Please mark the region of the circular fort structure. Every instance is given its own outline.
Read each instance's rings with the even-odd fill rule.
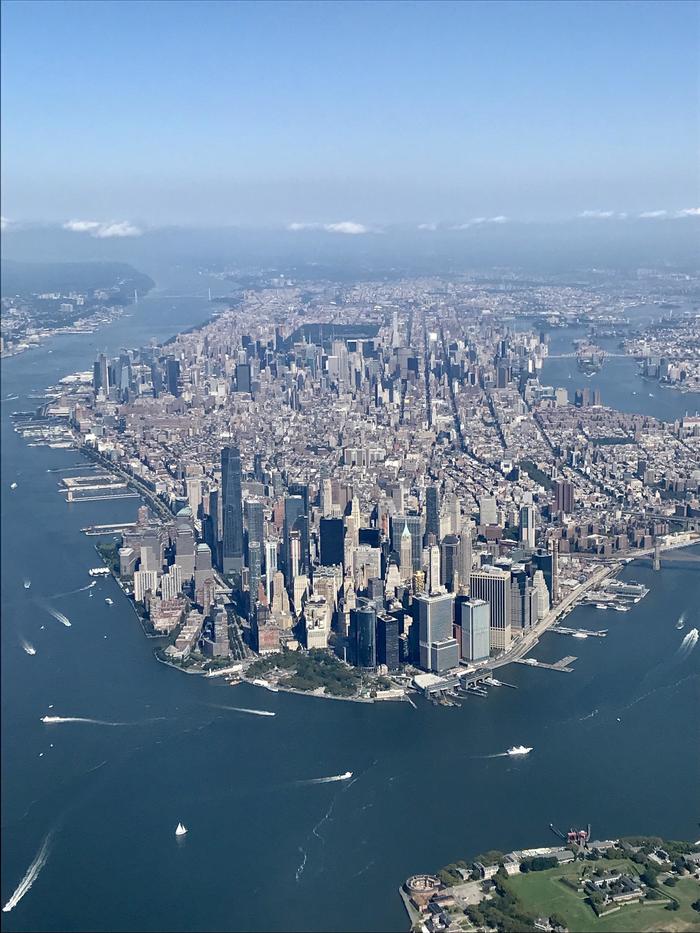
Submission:
[[[424,904],[435,894],[440,890],[442,884],[437,876],[425,874],[418,874],[409,877],[404,884],[405,891],[409,896],[417,905]]]

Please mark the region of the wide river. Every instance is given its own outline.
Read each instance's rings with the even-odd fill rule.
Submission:
[[[487,699],[470,698],[454,709],[405,704],[366,705],[279,694],[185,675],[157,663],[130,607],[111,578],[88,590],[88,569],[98,563],[93,539],[79,532],[87,524],[134,519],[138,499],[67,505],[57,491],[58,471],[80,460],[73,451],[29,446],[12,429],[8,414],[40,404],[27,398],[67,373],[90,368],[97,349],[110,351],[165,337],[205,319],[212,308],[204,299],[174,298],[160,291],[141,301],[130,316],[94,335],[64,336],[2,364],[2,902],[17,905],[3,916],[5,930],[406,930],[408,922],[396,890],[405,877],[490,848],[508,849],[552,843],[550,821],[562,829],[591,822],[594,837],[651,832],[677,838],[698,839],[698,695],[700,652],[686,635],[700,623],[700,552],[679,551],[655,574],[646,560],[629,565],[623,574],[652,586],[648,597],[626,614],[577,608],[567,623],[610,630],[606,639],[548,634],[532,654],[545,661],[576,654],[573,674],[510,665],[499,676],[518,689],[494,688]],[[676,393],[664,392],[663,412],[646,391],[645,411],[674,418],[694,404]],[[630,400],[633,386],[614,379],[610,361],[603,401],[615,405],[614,389]],[[521,742],[535,749],[527,758],[514,761],[501,753]],[[183,842],[173,835],[178,820],[190,829]],[[42,724],[44,714],[74,720]],[[352,770],[349,781],[322,781]],[[241,710],[269,710],[274,718]]]

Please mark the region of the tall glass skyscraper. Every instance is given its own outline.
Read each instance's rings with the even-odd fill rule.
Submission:
[[[439,543],[440,539],[440,509],[439,492],[437,486],[428,486],[426,493],[426,511],[425,532],[426,544],[428,535],[433,534],[435,537],[435,543]]]
[[[240,451],[238,447],[230,446],[222,449],[223,532],[223,570],[224,574],[233,573],[240,573],[243,567],[243,528]]]
[[[354,657],[357,667],[370,668],[376,667],[376,627],[377,619],[375,607],[368,599],[358,599],[357,609],[351,609],[350,640],[354,648]]]

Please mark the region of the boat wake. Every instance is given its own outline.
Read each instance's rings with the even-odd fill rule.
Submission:
[[[669,683],[660,685],[646,692],[633,700],[618,711],[625,712],[658,692],[668,690],[672,690],[680,686],[689,680],[698,676],[694,673],[686,676],[676,681]]]
[[[345,781],[351,779],[353,775],[353,771],[348,771],[344,773],[337,775],[302,780],[295,782],[298,785],[313,785]]]
[[[487,755],[473,756],[471,757],[482,760],[515,757],[526,757],[533,749],[532,747],[518,746],[513,746],[505,752]]]
[[[8,901],[2,908],[3,912],[8,912],[12,911],[29,891],[37,879],[49,856],[53,831],[50,831],[45,838],[38,852],[18,886]]]
[[[324,823],[330,819],[334,808],[337,796],[332,800],[330,805],[325,814],[312,829],[312,834],[324,844],[325,844],[325,839],[318,831]]]
[[[303,856],[302,860],[296,870],[295,877],[296,882],[298,883],[304,871],[306,865],[307,859],[307,854],[306,850],[299,846],[299,851]]]
[[[678,650],[678,654],[681,659],[686,659],[697,645],[700,634],[697,628],[693,628],[684,637]]]
[[[36,650],[32,644],[23,638],[21,643],[23,649],[27,654],[32,656],[36,654]]]
[[[56,599],[61,598],[81,592],[93,589],[97,585],[97,581],[93,581],[85,586],[63,593],[56,594],[50,598]]]
[[[246,708],[242,708],[224,705],[212,705],[212,708],[222,709],[223,710],[234,711],[257,716],[272,717],[276,716],[275,711],[259,710]]]
[[[45,715],[40,720],[45,724],[55,724],[78,723],[90,724],[106,726],[122,726],[133,725],[137,723],[106,721],[91,718],[79,717],[71,717],[53,716]]]
[[[72,624],[68,617],[64,614],[50,606],[47,603],[43,602],[41,604],[46,611],[54,618],[65,626],[70,628]]]
[[[596,708],[590,713],[582,717],[580,717],[578,721],[581,722],[591,719],[598,715],[600,709]]]

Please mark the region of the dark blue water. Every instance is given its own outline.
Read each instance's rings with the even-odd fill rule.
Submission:
[[[39,350],[2,363],[2,397],[17,393],[21,400],[2,404],[2,677],[3,689],[2,902],[6,904],[50,832],[46,861],[19,905],[3,916],[6,930],[405,930],[407,921],[396,890],[406,876],[494,846],[503,849],[552,842],[548,824],[592,823],[595,836],[643,832],[697,839],[699,649],[681,652],[682,637],[700,622],[700,553],[680,552],[656,575],[645,562],[629,566],[624,574],[652,585],[650,596],[627,614],[578,608],[567,622],[611,630],[607,639],[578,640],[549,633],[533,653],[545,661],[575,653],[574,674],[564,674],[512,665],[499,676],[519,689],[496,688],[487,699],[469,698],[460,710],[403,704],[363,705],[271,693],[244,685],[234,688],[178,672],[156,663],[137,621],[113,580],[101,581],[89,597],[87,569],[97,563],[93,542],[79,531],[89,523],[132,519],[138,501],[66,504],[56,491],[57,474],[46,472],[78,461],[75,452],[29,447],[10,429],[9,411],[31,406],[24,397],[76,369],[88,369],[98,346],[112,351],[187,327],[209,315],[207,302],[154,296],[141,302],[132,317],[96,335],[60,337]],[[535,747],[528,759],[489,758],[520,742]],[[39,722],[46,713],[126,725]],[[277,717],[258,717],[218,707],[222,705],[274,710]],[[308,780],[354,771],[350,782],[308,783]],[[190,828],[182,845],[172,834],[179,819]],[[73,622],[67,628],[47,613],[47,603]],[[36,656],[24,653],[23,639],[36,647]],[[685,629],[674,628],[684,614]]]

